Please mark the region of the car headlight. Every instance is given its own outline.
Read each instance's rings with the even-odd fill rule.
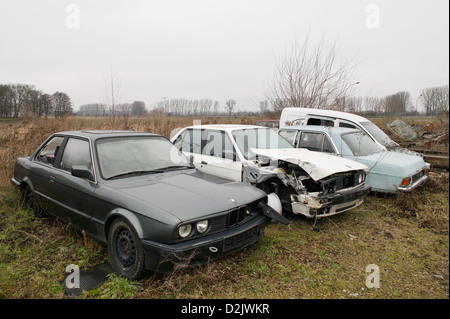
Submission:
[[[366,175],[365,173],[362,173],[359,175],[358,182],[360,184],[365,181]]]
[[[196,228],[199,233],[203,233],[207,230],[208,226],[208,220],[205,220],[197,222],[196,227]]]
[[[192,229],[192,225],[190,224],[184,224],[186,225],[181,225],[178,229],[179,236],[182,238],[186,238],[190,234]]]

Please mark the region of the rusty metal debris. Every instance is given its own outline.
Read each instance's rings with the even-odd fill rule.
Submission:
[[[425,125],[421,126],[416,125],[414,126],[406,124],[404,121],[398,119],[387,125],[394,137],[400,145],[414,151],[422,153],[426,161],[430,163],[432,167],[441,168],[449,169],[449,138],[448,125],[447,127],[435,122],[431,122]]]

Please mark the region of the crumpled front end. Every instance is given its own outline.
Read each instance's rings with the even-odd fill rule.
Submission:
[[[315,170],[316,174],[320,173],[320,167],[316,166],[310,161],[306,169],[299,165],[300,161],[284,160],[276,160],[278,161],[264,164],[245,165],[243,177],[245,181],[258,186],[269,192],[273,191],[278,194],[282,201],[284,211],[303,215],[310,218],[317,217],[317,218],[334,215],[356,207],[363,203],[363,199],[370,192],[370,186],[365,184],[366,173],[362,166],[346,171],[341,170],[316,180],[312,178],[309,172],[311,168]],[[339,161],[340,157],[335,159]],[[330,160],[331,156],[326,159]]]
[[[365,184],[366,173],[362,170],[351,171],[335,174],[323,179],[316,181],[302,174],[300,170],[293,169],[292,164],[279,175],[289,188],[295,191],[290,193],[291,207],[292,212],[296,214],[301,214],[309,218],[316,217],[320,218],[344,212],[358,206],[363,203],[363,199],[370,192],[370,186]]]
[[[310,218],[317,217],[317,218],[331,216],[354,208],[362,204],[365,196],[370,192],[370,186],[363,184],[354,188],[332,194],[323,195],[317,194],[299,195],[291,194],[292,204],[292,213],[305,215],[305,216]]]

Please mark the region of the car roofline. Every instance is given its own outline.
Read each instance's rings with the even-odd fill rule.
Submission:
[[[285,113],[290,113],[290,112],[294,113],[295,114],[296,112],[291,112],[295,109],[297,113],[302,112],[306,112],[303,116],[309,115],[334,117],[340,119],[348,120],[356,122],[364,122],[369,121],[368,119],[356,114],[341,111],[333,110],[322,109],[308,108],[300,108],[290,107],[283,109],[284,114]]]
[[[136,136],[148,136],[161,137],[161,135],[152,133],[135,131],[127,130],[78,130],[76,131],[66,131],[56,132],[52,135],[58,135],[71,136],[88,138],[94,140],[107,137],[118,137],[131,136],[129,137]]]
[[[328,127],[312,125],[296,125],[294,126],[289,126],[280,128],[279,131],[292,130],[302,130],[302,131],[306,130],[318,132],[336,132],[341,134],[361,131],[360,129],[354,128],[338,127],[334,127],[328,126]]]
[[[232,124],[209,124],[205,125],[194,125],[183,128],[186,129],[217,129],[227,131],[232,131],[238,129],[250,129],[254,128],[263,129],[270,129],[272,128],[256,125],[252,125]]]

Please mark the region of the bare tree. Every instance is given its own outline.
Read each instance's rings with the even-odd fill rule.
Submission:
[[[121,97],[120,89],[121,85],[121,81],[113,72],[112,65],[110,65],[110,73],[108,78],[104,80],[105,83],[104,102],[109,110],[112,118],[112,123],[114,126],[114,122],[116,114],[116,107]]]
[[[384,113],[389,114],[404,114],[409,110],[412,108],[412,103],[410,97],[410,93],[405,91],[403,91],[392,95],[386,96],[384,99]]]
[[[220,107],[220,103],[218,101],[214,101],[213,109],[214,115],[217,115],[219,107]]]
[[[260,101],[259,104],[260,112],[263,116],[264,115],[269,111],[269,104],[267,100],[263,100],[265,101]]]
[[[131,105],[131,114],[132,116],[136,116],[138,117],[143,115],[147,113],[146,107],[144,102],[142,101],[134,101]]]
[[[230,117],[231,115],[231,114],[236,104],[236,101],[233,99],[231,99],[226,101],[226,105],[225,107],[229,112]]]
[[[72,103],[70,98],[66,93],[60,92],[55,92],[52,96],[53,101],[55,118],[61,118],[66,114],[72,112]]]
[[[346,108],[342,111],[346,111],[352,113],[362,113],[363,110],[364,100],[362,97],[351,97],[353,98],[348,98],[346,104]]]
[[[425,89],[421,91],[421,94],[419,99],[421,103],[424,107],[427,115],[431,115],[438,114],[444,111],[449,111],[449,86],[448,86],[434,87]]]
[[[317,46],[311,50],[309,43],[309,36],[307,36],[304,42],[300,44],[297,40],[294,41],[279,61],[276,61],[275,81],[270,85],[266,93],[267,97],[271,102],[274,111],[279,111],[286,106],[295,107],[320,108],[328,109],[333,108],[339,108],[340,105],[351,92],[357,82],[352,80],[351,77],[354,66],[350,61],[338,61],[338,54],[335,41],[328,49],[325,45],[323,37]]]

